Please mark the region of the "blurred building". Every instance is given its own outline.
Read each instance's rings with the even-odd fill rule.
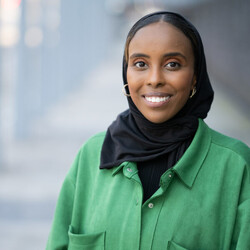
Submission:
[[[3,89],[1,97],[9,100],[2,100],[3,106],[2,113],[4,122],[2,130],[8,130],[8,136],[22,138],[29,135],[29,129],[30,121],[45,111],[49,106],[57,101],[64,96],[69,91],[73,89],[82,82],[84,75],[99,64],[107,52],[110,42],[111,34],[111,19],[104,10],[104,1],[91,1],[86,4],[84,1],[36,0],[28,0],[24,1],[14,0],[2,0],[1,5],[2,20],[1,21],[1,29],[2,33],[1,46],[2,63],[0,67],[2,72],[1,77],[1,85]],[[12,115],[6,115],[7,112]]]

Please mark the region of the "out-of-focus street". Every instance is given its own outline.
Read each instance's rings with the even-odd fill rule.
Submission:
[[[31,139],[27,139],[19,143],[10,144],[5,150],[6,159],[5,160],[6,165],[1,169],[0,180],[0,235],[1,249],[11,250],[18,249],[32,250],[39,249],[44,249],[48,235],[53,215],[55,204],[61,184],[77,152],[86,139],[97,132],[105,130],[110,123],[115,119],[116,115],[126,108],[126,100],[121,91],[122,84],[121,79],[120,61],[114,60],[115,61],[105,63],[92,72],[86,80],[89,84],[84,84],[78,89],[50,109],[48,113],[34,122],[32,135]],[[110,79],[104,82],[103,79]]]

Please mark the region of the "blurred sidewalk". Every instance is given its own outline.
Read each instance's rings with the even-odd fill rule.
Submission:
[[[86,139],[98,132],[105,130],[118,114],[127,108],[127,102],[125,97],[122,93],[121,59],[114,59],[101,65],[86,78],[80,87],[63,99],[43,116],[35,121],[32,127],[33,128],[31,138],[24,141],[9,143],[5,148],[4,152],[5,160],[5,165],[0,168],[0,248],[6,250],[33,250],[44,249],[50,229],[57,197],[62,183],[67,172],[79,149]]]
[[[84,141],[97,132],[105,130],[118,114],[127,108],[127,102],[121,91],[122,83],[121,56],[100,66],[85,79],[81,87],[63,99],[55,106],[48,111],[45,115],[34,122],[31,139],[17,143],[10,143],[5,150],[6,165],[0,171],[0,235],[1,249],[8,250],[36,250],[45,248],[46,243],[52,220],[57,197],[63,180],[77,152]],[[231,99],[219,86],[215,86],[215,102],[207,120],[208,124],[213,128],[223,133],[241,139],[250,146],[250,121]]]

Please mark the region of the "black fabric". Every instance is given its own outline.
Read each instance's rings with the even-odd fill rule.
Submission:
[[[194,117],[189,117],[174,119],[163,124],[154,124],[148,121],[148,125],[141,117],[136,117],[136,121],[131,111],[127,110],[118,116],[118,117],[109,128],[106,135],[102,149],[101,156],[101,164],[100,168],[111,168],[120,164],[125,161],[140,162],[150,160],[175,150],[180,147],[184,147],[180,152],[185,151],[186,146],[185,141],[191,139],[195,133],[198,126],[198,120]]]
[[[143,188],[143,203],[152,196],[159,187],[159,184],[160,178],[165,171],[169,168],[168,164],[168,157],[166,154],[155,159],[139,163],[138,164],[138,174],[140,178]]]
[[[162,155],[154,159],[142,162],[138,162],[137,166],[138,168],[138,174],[140,178],[143,188],[143,203],[151,197],[158,189],[160,185],[160,179],[163,173],[167,171],[170,167],[171,168],[173,163],[177,162],[179,158],[183,155],[185,148],[187,148],[190,144],[192,140],[192,138],[189,139],[191,140],[186,140],[185,143],[186,145],[183,147],[179,147],[178,149],[171,152],[167,154]]]
[[[168,155],[168,165],[173,166],[186,150],[196,131],[198,126],[198,118],[204,119],[207,115],[213,100],[213,92],[207,72],[204,52],[202,43],[199,34],[193,25],[189,24],[192,28],[198,42],[198,54],[196,60],[197,67],[196,72],[196,87],[197,91],[193,98],[188,100],[186,104],[180,112],[173,118],[163,123],[157,124],[151,122],[145,118],[137,108],[130,97],[128,97],[129,109],[119,115],[115,121],[108,128],[101,152],[101,157],[100,168],[111,168],[120,164],[125,161],[140,162],[145,162],[159,157],[163,155]],[[127,82],[126,74],[127,66],[125,59],[123,61],[123,80],[125,85]],[[163,14],[168,12],[161,12],[149,15],[154,15]],[[175,15],[186,20],[176,13]]]

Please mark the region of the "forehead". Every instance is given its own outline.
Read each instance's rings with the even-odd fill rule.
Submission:
[[[191,42],[184,34],[183,32],[171,24],[164,22],[159,22],[151,24],[144,27],[137,31],[133,38],[131,39],[128,50],[129,50],[129,53],[135,50],[141,50],[145,49],[149,50],[151,49],[156,51],[157,49],[172,50],[181,50],[182,52],[189,53],[193,54]]]

